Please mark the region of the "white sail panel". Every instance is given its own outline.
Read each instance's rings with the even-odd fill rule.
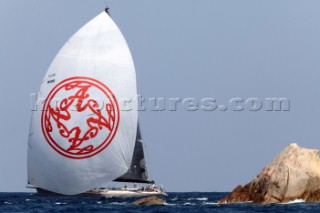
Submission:
[[[113,180],[127,172],[130,166],[135,143],[138,119],[136,105],[131,103],[132,111],[121,111],[119,104],[122,100],[132,100],[137,96],[135,70],[130,52],[125,40],[117,26],[111,19],[107,13],[103,12],[78,31],[65,45],[60,51],[52,63],[42,82],[38,95],[37,110],[32,113],[28,146],[28,182],[36,187],[62,194],[70,195],[79,194]]]

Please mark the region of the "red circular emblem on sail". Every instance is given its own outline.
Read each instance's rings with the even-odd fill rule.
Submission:
[[[91,157],[99,153],[109,146],[113,139],[117,131],[120,119],[120,115],[118,103],[112,91],[106,85],[95,79],[86,77],[73,77],[64,80],[54,87],[50,92],[44,104],[41,119],[42,130],[45,138],[50,146],[57,152],[66,157],[74,159],[82,159]]]

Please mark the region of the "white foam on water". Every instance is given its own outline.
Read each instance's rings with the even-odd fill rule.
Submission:
[[[206,197],[202,197],[204,198],[196,198],[196,200],[203,201],[207,201],[209,199]]]
[[[283,205],[288,204],[292,204],[303,203],[306,201],[302,199],[296,199],[291,201],[290,201],[286,203],[279,203],[281,204],[285,204]]]
[[[26,202],[27,200],[27,202],[31,200],[29,199],[25,199]]]
[[[115,205],[126,205],[128,203],[124,202],[113,202],[110,204]]]
[[[97,204],[101,204],[102,202],[101,201],[97,201]]]
[[[178,200],[178,198],[176,197],[170,200],[174,201]]]
[[[7,202],[5,200],[4,204],[12,205],[11,204],[13,203]]]
[[[176,206],[177,204],[164,203],[164,205],[169,206]]]
[[[219,205],[219,203],[213,202],[205,202],[202,204],[207,205]]]
[[[59,205],[66,205],[68,203],[63,203],[57,202],[54,204]]]
[[[187,202],[182,205],[196,205],[193,203]]]
[[[253,201],[240,202],[228,203],[226,201],[223,203],[217,203],[223,205],[237,204],[244,204],[253,203]]]
[[[195,200],[202,201],[206,201],[209,199],[206,197],[201,197],[199,198],[189,198],[186,200],[190,201]]]

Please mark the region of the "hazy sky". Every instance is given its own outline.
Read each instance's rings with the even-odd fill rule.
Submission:
[[[319,1],[271,0],[267,1],[191,0],[108,0],[112,17],[121,29],[131,49],[137,70],[138,92],[145,97],[182,98],[215,98],[218,105],[225,104],[232,98],[264,98],[283,97],[290,99],[290,111],[267,111],[263,108],[259,111],[219,111],[186,111],[180,106],[177,111],[166,111],[156,112],[149,110],[140,113],[142,133],[147,145],[147,158],[150,176],[171,191],[231,191],[236,185],[248,182],[286,146],[293,141],[304,147],[318,148],[320,133],[320,83],[320,26]],[[26,160],[28,131],[31,114],[29,93],[37,92],[47,69],[54,57],[67,40],[83,25],[102,11],[106,5],[106,0],[0,0],[0,93],[1,97],[0,120],[1,147],[0,152],[0,191],[26,191]]]

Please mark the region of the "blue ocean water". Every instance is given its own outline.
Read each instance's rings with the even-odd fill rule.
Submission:
[[[192,212],[221,212],[225,213],[230,212],[281,212],[285,213],[290,212],[320,212],[320,203],[314,203],[294,202],[286,204],[255,205],[246,203],[234,204],[226,204],[220,205],[215,202],[229,193],[211,193],[191,192],[189,193],[168,193],[169,197],[164,197],[168,205],[160,206],[136,206],[129,203],[137,199],[108,199],[100,197],[90,196],[78,196],[74,197],[62,196],[41,196],[35,193],[0,193],[0,212],[30,212],[34,213],[41,212],[106,212],[127,212],[138,213],[142,212],[146,213],[153,212],[185,213]]]

